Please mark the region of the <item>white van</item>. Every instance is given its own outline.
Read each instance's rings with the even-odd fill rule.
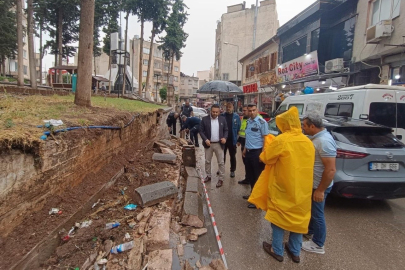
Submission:
[[[405,142],[405,87],[369,84],[361,86],[343,88],[333,92],[324,93],[293,96],[287,97],[281,104],[275,113],[275,115],[287,110],[293,106],[298,108],[300,115],[310,111],[317,111],[326,116],[337,116],[350,117],[356,119],[360,119],[369,120],[375,123],[391,127],[395,136],[403,142]]]

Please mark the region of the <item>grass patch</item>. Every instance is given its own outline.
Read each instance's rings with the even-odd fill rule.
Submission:
[[[74,104],[74,95],[64,96],[35,96],[28,96],[5,94],[0,94],[0,141],[4,140],[14,142],[26,143],[34,141],[38,141],[44,130],[36,126],[44,124],[43,120],[56,119],[61,119],[66,125],[62,127],[71,126],[86,126],[96,124],[102,124],[108,122],[114,122],[114,116],[128,112],[132,114],[139,112],[152,112],[160,108],[160,106],[139,101],[113,98],[106,98],[98,96],[92,98],[92,108],[81,107]]]

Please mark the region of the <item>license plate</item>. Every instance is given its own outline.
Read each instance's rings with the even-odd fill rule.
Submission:
[[[369,164],[369,170],[372,171],[399,171],[399,163],[378,163],[372,162],[370,163]]]

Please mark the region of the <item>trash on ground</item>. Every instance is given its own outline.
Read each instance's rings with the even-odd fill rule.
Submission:
[[[100,259],[97,263],[97,264],[102,265],[107,263],[109,261],[107,259],[103,258],[104,259]]]
[[[100,202],[100,198],[97,202],[92,205],[92,209]]]
[[[137,207],[137,205],[133,204],[129,204],[125,206],[124,209],[127,210],[135,210]]]
[[[57,126],[63,125],[64,124],[62,120],[59,120],[52,119],[48,120],[44,120],[42,121],[46,124],[44,125],[48,124],[56,127]]]
[[[107,223],[105,227],[106,229],[110,229],[115,228],[121,225],[120,224],[119,222],[113,222],[111,223]]]
[[[110,252],[113,254],[121,253],[127,250],[129,250],[133,248],[134,246],[134,242],[132,241],[128,242],[127,242],[116,246],[112,248]]]
[[[49,211],[49,215],[53,215],[58,214],[59,215],[63,213],[61,212],[63,211],[59,210],[59,208],[53,208]]]
[[[84,228],[88,227],[92,224],[92,220],[89,220],[85,221],[80,224],[80,228]]]
[[[127,232],[125,235],[125,240],[130,240],[131,238],[130,234]]]

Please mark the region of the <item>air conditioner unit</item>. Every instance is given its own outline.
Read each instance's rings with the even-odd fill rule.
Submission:
[[[341,71],[344,67],[343,60],[343,58],[337,58],[325,62],[325,73],[329,73],[337,71]]]
[[[380,41],[384,38],[386,37],[390,37],[392,32],[392,20],[383,20],[376,24],[377,25],[372,26],[367,29],[366,38],[367,43],[375,43]]]

